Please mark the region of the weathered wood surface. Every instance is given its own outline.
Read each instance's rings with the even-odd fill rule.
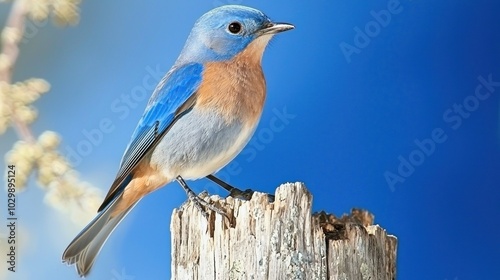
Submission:
[[[179,209],[174,210],[171,223],[172,249],[172,279],[327,279],[353,279],[373,280],[396,279],[396,257],[397,241],[396,237],[389,235],[379,225],[371,225],[374,217],[364,210],[355,210],[349,215],[338,218],[323,212],[311,215],[312,196],[301,182],[281,185],[276,191],[275,201],[270,203],[266,194],[256,192],[250,201],[243,201],[229,197],[224,200],[216,196],[204,198],[225,209],[229,216],[235,218],[231,223],[220,215],[212,213],[207,221],[191,202],[186,203]]]

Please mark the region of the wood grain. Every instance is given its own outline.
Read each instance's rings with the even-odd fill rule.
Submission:
[[[171,219],[172,252],[172,279],[368,279],[396,279],[396,257],[397,241],[396,237],[389,235],[379,225],[371,225],[374,217],[367,211],[355,209],[351,214],[338,218],[323,212],[311,215],[312,196],[302,183],[288,183],[281,186],[276,190],[274,202],[270,203],[266,194],[255,192],[250,202],[231,198],[223,199],[216,196],[204,198],[224,209],[234,219],[232,223],[220,216],[212,213],[207,221],[190,201],[174,211]]]

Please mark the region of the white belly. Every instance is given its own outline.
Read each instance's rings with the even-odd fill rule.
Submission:
[[[227,124],[221,116],[211,112],[202,112],[194,108],[178,120],[166,134],[152,153],[150,163],[162,172],[169,180],[173,180],[179,175],[188,180],[197,179],[204,177],[217,171],[222,168],[232,160],[244,147],[247,144],[254,132],[257,122],[252,125],[244,125],[238,121]]]

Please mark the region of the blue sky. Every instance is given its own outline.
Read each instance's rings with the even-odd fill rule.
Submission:
[[[259,8],[275,20],[293,23],[297,29],[279,35],[267,50],[263,62],[268,88],[265,110],[255,136],[243,153],[219,175],[236,186],[271,192],[283,182],[304,181],[314,196],[313,209],[341,214],[355,207],[366,208],[375,214],[376,222],[398,238],[398,279],[494,279],[500,277],[500,243],[496,233],[500,228],[496,214],[500,209],[500,111],[500,69],[500,38],[499,3],[492,1],[413,0],[389,1],[201,1],[120,1],[82,1],[80,22],[76,27],[61,28],[48,25],[33,30],[33,36],[23,44],[14,79],[40,77],[49,81],[53,89],[36,103],[41,115],[33,126],[36,135],[47,129],[58,131],[63,136],[62,151],[67,154],[85,140],[85,131],[97,130],[102,119],[111,120],[113,127],[87,155],[72,159],[82,178],[106,192],[115,176],[120,159],[150,94],[138,92],[137,87],[148,88],[145,78],[158,80],[175,61],[195,20],[205,12],[219,5],[234,3]],[[187,197],[177,184],[171,184],[144,199],[118,228],[103,249],[89,279],[117,279],[121,273],[140,279],[164,279],[170,276],[170,215]],[[7,279],[77,279],[75,270],[60,263],[60,255],[68,243],[81,228],[70,224],[65,216],[42,203],[43,192],[33,184],[20,198],[19,206],[23,244],[18,272]],[[190,183],[196,191],[207,190],[211,193],[225,194],[206,180]],[[1,137],[0,153],[4,155],[16,138],[11,131]],[[0,19],[4,23],[8,5],[1,4]]]

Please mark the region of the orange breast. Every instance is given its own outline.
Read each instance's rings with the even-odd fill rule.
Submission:
[[[261,65],[261,59],[263,50],[260,44],[251,43],[247,48],[232,59],[228,61],[220,62],[212,62],[205,64],[205,69],[203,75],[203,81],[198,91],[198,95],[196,106],[200,109],[218,110],[228,122],[239,120],[253,124],[260,118],[265,99],[266,91],[266,85]]]

